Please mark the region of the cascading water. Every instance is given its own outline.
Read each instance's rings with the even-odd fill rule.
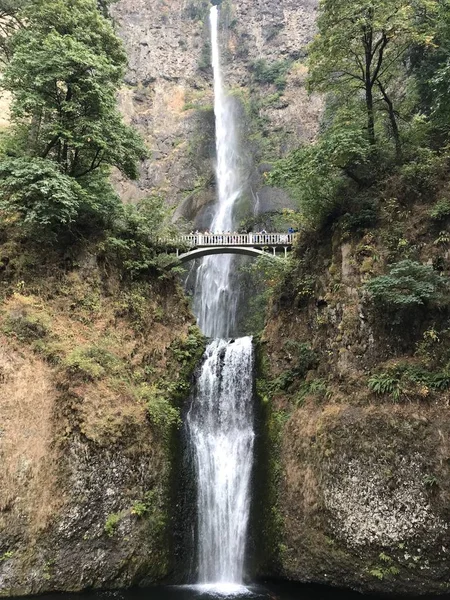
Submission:
[[[252,425],[252,339],[247,337],[231,342],[218,339],[209,345],[197,386],[197,395],[188,416],[188,424],[194,448],[198,478],[198,503],[199,577],[200,583],[241,583],[243,578],[243,568],[250,500],[249,485],[251,475],[254,437]]]
[[[240,171],[239,150],[233,101],[225,94],[222,75],[219,44],[219,9],[215,6],[211,8],[210,22],[211,26],[212,62],[214,77],[214,107],[216,123],[216,159],[217,201],[215,213],[210,229],[216,233],[232,231],[234,227],[233,216],[234,208],[242,190]],[[210,338],[234,336],[238,295],[237,291],[231,289],[230,278],[234,258],[230,255],[205,257],[198,269],[195,287],[194,308],[201,330]]]
[[[200,328],[209,337],[214,339],[207,348],[192,403],[187,418],[188,439],[194,460],[197,478],[199,583],[211,585],[220,591],[230,592],[230,585],[242,585],[250,502],[250,483],[253,460],[254,430],[254,419],[252,401],[253,379],[253,356],[252,341],[249,337],[233,340],[228,339],[235,331],[238,293],[232,289],[231,280],[233,260],[228,254],[205,258],[197,271],[194,307]],[[241,191],[238,146],[233,106],[224,90],[219,51],[219,10],[215,5],[211,10],[212,60],[214,75],[218,200],[211,229],[216,232],[233,230],[233,211]]]

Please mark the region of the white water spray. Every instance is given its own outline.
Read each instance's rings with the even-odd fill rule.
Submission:
[[[211,590],[226,594],[242,590],[246,544],[250,507],[250,484],[253,461],[254,434],[253,425],[254,420],[252,396],[253,386],[253,359],[252,340],[248,337],[230,341],[229,337],[235,333],[238,292],[232,288],[232,257],[227,254],[205,258],[197,272],[194,307],[201,330],[214,340],[207,348],[195,395],[187,419],[187,429],[197,477],[199,583]],[[215,5],[211,10],[212,58],[214,74],[218,199],[211,229],[216,232],[232,231],[234,227],[233,216],[235,205],[241,192],[238,145],[233,104],[224,91],[219,50],[219,11]]]

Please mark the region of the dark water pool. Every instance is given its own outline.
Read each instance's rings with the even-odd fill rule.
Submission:
[[[383,600],[378,596],[366,596],[347,590],[341,590],[325,586],[292,584],[284,583],[268,583],[268,584],[245,587],[233,586],[229,587],[191,586],[159,586],[133,589],[124,591],[107,591],[78,594],[55,594],[40,596],[35,600],[213,600],[217,600],[229,598],[233,600],[350,600]],[[435,600],[450,600],[450,595],[435,597]],[[433,600],[430,595],[426,600]],[[425,600],[425,596],[420,599]]]

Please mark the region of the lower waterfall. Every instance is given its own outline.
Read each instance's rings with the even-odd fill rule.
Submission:
[[[251,338],[247,337],[235,341],[215,340],[208,346],[197,386],[195,398],[187,417],[187,425],[195,463],[198,491],[197,495],[199,554],[199,583],[242,583],[250,502],[250,483],[253,460],[254,433],[253,429],[254,421],[252,400],[253,380],[253,355]]]

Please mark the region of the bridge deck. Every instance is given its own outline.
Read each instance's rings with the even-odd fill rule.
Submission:
[[[224,233],[222,234],[196,234],[184,236],[180,236],[177,241],[182,245],[189,248],[220,247],[226,246],[260,248],[270,247],[289,248],[293,245],[295,238],[295,234],[261,233],[238,234]]]

